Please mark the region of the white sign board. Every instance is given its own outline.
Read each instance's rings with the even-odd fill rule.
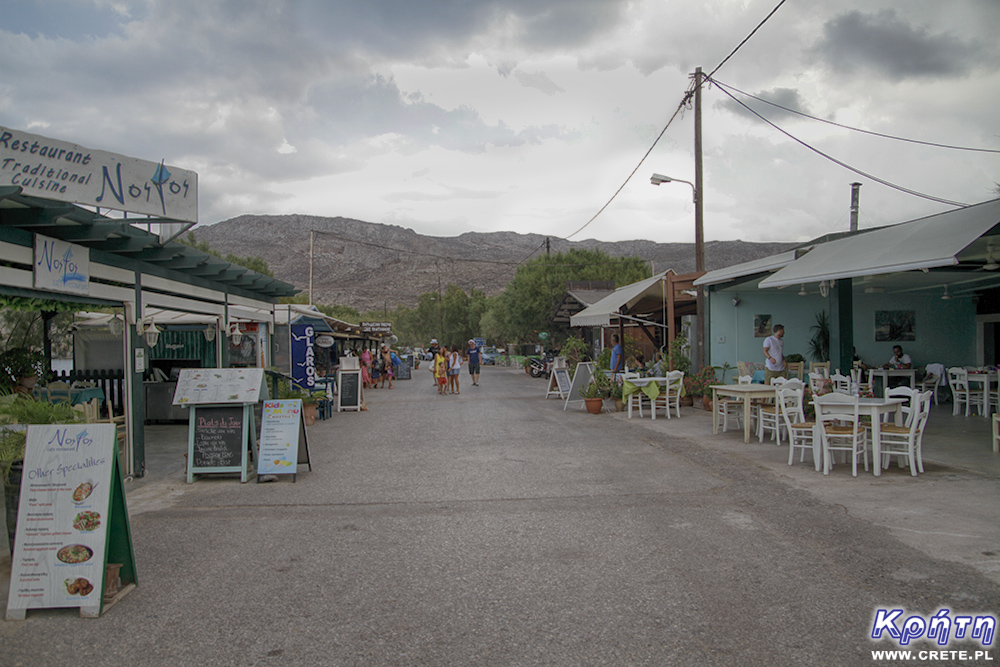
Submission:
[[[90,252],[88,248],[57,239],[51,238],[36,234],[34,241],[34,256],[33,271],[35,288],[81,295],[89,294],[90,270],[89,265]]]
[[[20,186],[24,194],[48,199],[149,215],[187,222],[198,222],[198,178],[195,172],[157,162],[152,162],[87,148],[74,144],[0,126],[0,185]]]
[[[70,424],[66,425],[35,425],[28,428],[22,477],[17,529],[8,604],[8,617],[16,610],[65,607],[100,608],[103,590],[113,466],[116,447],[116,427],[112,424]]]
[[[264,402],[262,414],[261,436],[259,442],[258,464],[257,471],[258,475],[273,474],[296,474],[300,445],[302,417],[302,402],[298,399],[290,400],[269,400]]]
[[[182,369],[179,375],[173,400],[173,405],[240,404],[255,403],[266,397],[266,387],[264,383],[264,370],[259,368],[245,368],[229,369],[212,368],[208,369]]]

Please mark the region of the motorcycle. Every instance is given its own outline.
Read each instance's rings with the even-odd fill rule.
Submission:
[[[555,356],[555,350],[546,350],[543,357],[530,357],[526,366],[526,370],[531,377],[538,378],[544,377],[549,379]]]

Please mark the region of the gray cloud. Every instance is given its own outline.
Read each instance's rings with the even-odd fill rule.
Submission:
[[[566,91],[555,83],[543,72],[536,71],[532,73],[528,73],[518,69],[515,73],[515,77],[522,86],[536,89],[547,95],[552,95]]]
[[[849,74],[862,70],[896,81],[912,78],[939,78],[964,76],[979,63],[982,47],[947,34],[934,34],[926,27],[916,28],[898,18],[894,9],[871,14],[853,11],[839,15],[825,23],[822,37],[812,50],[812,54],[820,58],[828,67],[840,73]]]
[[[775,88],[754,93],[758,97],[790,110],[812,115],[808,107],[796,89],[788,88]],[[771,120],[776,120],[784,118],[797,118],[797,115],[776,107],[738,94],[734,92],[737,97],[748,106]],[[727,97],[715,104],[716,107],[725,109],[736,114],[754,118],[757,118],[741,105]]]

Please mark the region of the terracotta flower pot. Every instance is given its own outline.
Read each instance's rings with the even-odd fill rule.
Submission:
[[[600,414],[603,406],[603,398],[586,398],[584,399],[588,413],[593,414]]]
[[[615,407],[617,412],[623,412],[625,409],[625,401],[621,398],[614,398]]]
[[[311,426],[315,424],[317,413],[317,406],[313,403],[303,405],[303,415],[304,421],[307,426]]]
[[[702,396],[702,405],[706,411],[712,411],[713,403],[712,399],[710,395],[706,395]]]

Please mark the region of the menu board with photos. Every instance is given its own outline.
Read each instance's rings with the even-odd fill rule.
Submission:
[[[295,482],[298,464],[308,464],[311,471],[305,427],[303,429],[302,403],[300,399],[264,401],[257,465],[258,482],[261,475],[290,474]]]
[[[207,369],[181,369],[173,398],[173,405],[233,404],[256,403],[267,396],[263,368],[211,368]]]
[[[123,488],[116,453],[116,427],[112,424],[63,424],[28,426],[18,510],[18,519],[7,611],[7,619],[23,619],[26,609],[80,607],[82,616],[98,616],[105,604],[106,567],[110,561],[121,565],[118,575],[124,583],[135,584],[135,567]]]

